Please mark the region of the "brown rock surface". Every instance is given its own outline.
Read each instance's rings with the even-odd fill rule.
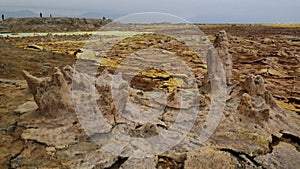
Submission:
[[[184,164],[184,168],[187,169],[201,169],[214,168],[227,169],[231,169],[235,168],[234,160],[233,159],[229,153],[216,150],[215,148],[209,147],[205,147],[201,148],[197,149],[199,150],[192,151],[187,153],[187,158]]]
[[[279,144],[274,147],[272,153],[265,155],[256,157],[255,160],[262,164],[265,168],[275,169],[282,169],[286,168],[295,169],[300,167],[300,152],[292,145],[287,143],[281,142]]]
[[[201,25],[208,34],[210,39],[214,41],[214,34],[226,29],[228,42],[222,45],[228,49],[224,56],[232,55],[232,85],[227,87],[226,106],[221,112],[221,121],[211,137],[205,143],[199,142],[199,135],[209,113],[210,95],[211,91],[204,87],[206,70],[214,69],[214,63],[207,67],[189,51],[172,38],[155,35],[142,35],[127,39],[116,45],[110,56],[102,60],[97,77],[82,73],[75,74],[78,78],[74,79],[74,70],[69,66],[64,68],[65,64],[73,65],[72,57],[61,54],[69,48],[82,48],[78,39],[86,39],[88,36],[59,36],[12,38],[4,38],[0,42],[0,69],[0,102],[0,168],[148,168],[207,168],[211,167],[226,168],[299,168],[299,139],[300,135],[299,100],[299,63],[296,56],[299,55],[299,28],[267,27],[263,26],[223,25],[208,27]],[[124,58],[134,52],[146,48],[148,45],[179,54],[190,68],[195,76],[200,98],[198,103],[188,99],[195,90],[194,86],[187,83],[192,79],[178,72],[169,73],[165,70],[176,70],[180,62],[167,63],[166,53],[153,52],[153,57],[140,58],[136,55],[119,67],[121,75],[113,74],[121,62],[118,58]],[[179,129],[188,127],[189,120],[195,120],[191,130],[183,140],[163,154],[158,154],[146,159],[126,158],[134,152],[137,155],[152,152],[157,147],[145,146],[142,141],[126,138],[121,135],[114,136],[112,132],[136,138],[150,138],[170,128],[172,136],[164,139],[170,144],[174,143],[173,137],[177,138]],[[75,98],[70,96],[72,86],[70,82],[80,84],[84,90],[97,90],[94,101],[91,95],[78,92]],[[76,116],[72,98],[85,104],[97,103],[93,106],[82,106],[82,116]],[[9,45],[9,43],[19,46],[26,46],[31,43],[43,46],[44,51],[31,51]],[[78,118],[85,118],[89,127],[93,129],[91,133],[85,132]],[[156,66],[145,70],[139,65],[140,61],[155,63]],[[104,151],[110,148],[118,149],[118,143],[123,145],[123,151],[115,154]],[[138,106],[144,113],[129,111],[127,103]],[[184,105],[177,104],[172,97],[185,95]],[[189,117],[194,109],[188,109],[196,105],[200,106],[196,116]],[[164,71],[160,71],[158,58],[164,61]],[[34,99],[39,108],[25,104]],[[97,108],[101,110],[102,118],[96,119]],[[170,127],[177,121],[182,125],[176,129]],[[26,84],[21,75],[23,68],[31,74],[25,72]],[[114,89],[107,86],[117,77]],[[82,62],[91,68],[96,62]],[[132,74],[128,69],[138,68],[137,74]],[[106,120],[108,125],[99,125],[99,120]],[[223,42],[221,34],[217,39],[215,44]],[[185,112],[182,115],[178,108],[184,108]],[[89,89],[91,82],[97,82],[94,86]],[[134,81],[126,82],[133,75]],[[59,52],[52,51],[59,46]],[[154,113],[146,110],[160,110]],[[161,88],[164,92],[155,92]],[[61,42],[58,46],[54,41]],[[169,42],[177,47],[165,43]],[[53,48],[47,48],[53,44]]]
[[[120,169],[155,169],[156,167],[157,162],[156,161],[154,158],[146,158],[142,159],[128,159],[125,163],[120,166]]]

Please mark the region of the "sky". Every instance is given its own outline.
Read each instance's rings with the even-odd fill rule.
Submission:
[[[0,0],[0,11],[30,10],[37,13],[42,12],[46,15],[51,14],[55,16],[67,16],[74,17],[81,16],[87,13],[91,14],[91,13],[104,15],[108,18],[116,19],[129,14],[145,12],[160,12],[172,14],[192,22],[203,23],[300,23],[300,0],[146,0],[148,1],[142,0]]]

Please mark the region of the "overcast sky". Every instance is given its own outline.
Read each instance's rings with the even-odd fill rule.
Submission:
[[[46,15],[50,13],[57,16],[79,16],[89,12],[102,14],[114,18],[138,12],[162,12],[172,14],[194,22],[230,23],[293,23],[297,22],[300,23],[300,0],[0,0],[0,11],[11,11],[25,9],[31,10],[37,13],[42,12]]]

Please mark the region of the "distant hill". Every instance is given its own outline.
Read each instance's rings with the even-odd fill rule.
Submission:
[[[0,11],[0,15],[4,14],[5,16],[5,18],[9,18],[11,17],[15,18],[28,17],[39,17],[39,14],[37,14],[29,10],[21,10],[17,11]]]
[[[79,31],[92,31],[99,30],[100,27],[112,21],[111,19],[104,19],[106,20],[98,19],[94,19],[76,18],[60,17],[56,17],[52,18],[48,17],[41,18],[37,17],[28,17],[24,18],[8,18],[3,21],[0,21],[0,33],[3,32],[65,32],[72,31],[70,32]]]

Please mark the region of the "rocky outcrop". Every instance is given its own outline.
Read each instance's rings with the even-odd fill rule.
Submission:
[[[270,92],[266,89],[264,82],[264,80],[260,75],[256,76],[252,75],[248,75],[244,81],[242,81],[240,85],[245,92],[242,96],[240,103],[237,109],[239,113],[251,118],[256,119],[263,121],[267,121],[270,117],[270,109],[279,109],[279,108]]]
[[[51,78],[38,78],[30,74],[26,71],[23,71],[23,77],[27,82],[30,90],[41,112],[47,116],[52,117],[59,116],[59,113],[66,112],[73,112],[74,110],[73,102],[71,98],[71,86],[70,88],[71,80],[71,74],[74,68],[67,66],[61,71],[60,69],[56,68],[55,72]]]
[[[232,74],[232,56],[229,52],[229,43],[227,35],[227,33],[223,30],[224,31],[220,31],[216,36],[216,40],[215,38],[214,44],[213,44],[221,60],[225,71],[226,79],[227,84],[231,84]]]
[[[262,96],[264,95],[266,91],[264,83],[264,79],[260,76],[248,75],[245,80],[241,83],[242,88],[248,93],[253,96]]]
[[[37,78],[24,71],[24,75],[41,112],[52,117],[42,116],[35,120],[35,112],[23,114],[21,125],[28,126],[21,135],[22,139],[35,141],[47,145],[47,153],[54,154],[58,152],[70,153],[69,145],[81,147],[78,138],[84,138],[86,134],[99,146],[90,151],[81,152],[84,156],[80,158],[76,158],[64,164],[73,168],[87,167],[91,168],[100,166],[105,167],[118,166],[122,168],[154,168],[158,165],[163,166],[167,165],[188,168],[233,168],[237,165],[246,165],[247,157],[245,161],[238,161],[246,154],[266,154],[271,151],[269,146],[271,141],[268,137],[270,132],[257,129],[258,134],[251,131],[252,126],[256,123],[246,125],[238,121],[223,121],[220,125],[222,129],[215,132],[210,140],[215,147],[200,147],[200,141],[196,139],[205,117],[204,112],[194,118],[191,113],[196,110],[190,108],[200,103],[191,103],[188,99],[193,92],[176,90],[165,96],[159,92],[145,91],[133,88],[123,79],[122,74],[112,75],[105,71],[97,78],[84,73],[75,72],[69,65],[61,70],[57,69],[52,78]],[[237,118],[241,115],[248,119],[254,119],[261,122],[268,122],[271,116],[270,110],[278,108],[271,94],[267,91],[262,77],[250,75],[242,82],[240,88],[233,88],[234,93],[239,93],[241,98],[235,97],[239,102],[238,108],[232,111],[228,118]],[[170,147],[170,155],[157,158],[155,152],[161,149],[155,149],[148,142],[144,142],[143,138],[151,140],[176,124],[181,124],[170,131],[170,135],[165,138],[165,142],[150,141],[157,147],[164,148],[167,144],[174,143],[180,136],[180,130],[187,128],[190,120],[196,118],[195,123],[184,139],[174,149]],[[208,69],[211,73],[214,87],[220,89],[226,82],[219,78],[222,72],[218,71],[215,63],[221,61],[211,56],[212,67]],[[76,111],[69,104],[71,100],[80,103],[77,116],[80,120],[79,124],[74,114],[68,114],[69,111]],[[181,159],[174,158],[172,154],[187,152],[185,157]],[[173,103],[179,96],[183,96],[182,104]],[[50,109],[50,104],[61,105]],[[234,155],[238,152],[242,153],[237,159]],[[85,132],[79,129],[81,125],[85,128]],[[138,158],[140,153],[146,158]],[[98,91],[94,96],[91,91]],[[147,154],[154,155],[151,157],[144,156]],[[250,164],[255,167],[255,161]],[[222,131],[225,127],[229,131]],[[203,104],[203,109],[208,105]],[[71,86],[73,90],[71,98]],[[133,152],[135,156],[131,158]]]
[[[89,139],[86,133],[83,129],[76,116],[71,89],[72,89],[72,82],[78,86],[80,84],[84,88],[88,86],[90,81],[84,81],[93,78],[85,74],[80,74],[81,81],[77,81],[73,77],[74,70],[71,66],[67,66],[62,69],[56,68],[55,73],[49,78],[38,78],[29,74],[28,72],[24,71],[23,75],[27,82],[30,90],[34,97],[34,99],[40,109],[37,111],[30,110],[35,106],[31,102],[21,106],[15,111],[22,113],[20,125],[25,126],[20,137],[28,142],[38,143],[40,149],[44,148],[45,155],[54,156],[59,156],[62,160],[60,168],[108,168],[114,165],[118,159],[118,155],[106,151],[91,141]],[[32,149],[29,148],[21,152],[15,159],[11,161],[12,165],[16,167],[25,166],[30,166],[35,165],[30,162],[23,164],[18,161],[23,158],[35,161],[37,157],[33,155],[28,155],[34,153],[36,147],[32,147]],[[93,115],[92,123],[93,127],[98,127]],[[111,130],[104,128],[105,132]],[[86,94],[84,95],[88,97],[90,95]],[[89,115],[88,113],[85,117]]]
[[[249,94],[245,93],[242,96],[240,104],[238,107],[238,111],[245,116],[246,116],[253,119],[268,121],[268,120],[270,116],[270,108],[264,103],[260,104],[256,104],[254,100],[253,100]]]
[[[85,129],[85,133],[91,137],[99,135],[104,135],[101,137],[97,137],[93,140],[106,150],[111,151],[116,154],[121,153],[122,156],[131,156],[130,152],[138,153],[140,151],[144,154],[152,154],[165,148],[168,144],[175,145],[179,137],[183,137],[185,132],[192,127],[194,119],[197,114],[197,106],[206,106],[204,96],[201,100],[197,99],[200,94],[190,89],[185,89],[175,90],[171,93],[166,94],[158,91],[144,91],[130,87],[127,81],[123,79],[122,74],[112,75],[105,71],[98,77],[94,77],[85,73],[76,71],[71,66],[66,66],[61,70],[57,68],[52,77],[48,78],[37,78],[24,71],[24,78],[27,80],[30,90],[34,97],[35,101],[39,107],[40,117],[36,118],[34,113],[24,114],[22,126],[32,126],[24,131],[21,136],[24,140],[33,140],[40,142],[57,149],[63,149],[69,145],[76,144],[79,137],[83,137],[84,133],[82,130],[75,131],[80,126]],[[196,142],[192,143],[193,137],[187,137],[186,142],[192,145],[190,148],[197,146]],[[162,117],[166,114],[172,114],[179,117],[173,120]],[[154,140],[154,137],[163,137],[163,139]],[[147,139],[153,140],[150,146],[147,141]],[[185,149],[183,145],[179,148],[181,152]],[[76,112],[80,123],[79,124],[74,113]],[[158,148],[156,144],[161,144]],[[31,122],[27,119],[33,119]],[[40,125],[44,123],[48,125]],[[163,134],[168,136],[161,136]]]

